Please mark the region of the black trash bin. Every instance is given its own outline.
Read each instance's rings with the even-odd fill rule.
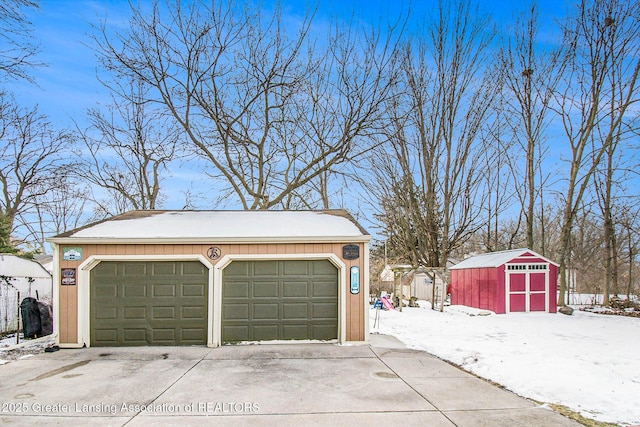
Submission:
[[[20,305],[24,337],[29,338],[34,338],[42,336],[42,332],[40,316],[40,311],[38,305],[38,301],[34,298],[28,297],[23,299]]]
[[[44,336],[51,335],[53,332],[52,310],[50,305],[41,301],[37,301],[40,317],[41,331],[41,335]]]

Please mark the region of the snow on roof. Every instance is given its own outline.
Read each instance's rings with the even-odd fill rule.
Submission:
[[[0,254],[0,276],[16,277],[46,278],[50,280],[51,276],[47,270],[39,263],[10,254]]]
[[[524,248],[520,249],[510,250],[483,254],[471,257],[453,266],[449,267],[450,270],[455,269],[476,268],[497,267],[515,258],[517,258],[527,253],[529,253],[537,258],[544,259],[551,262],[544,257],[531,250]]]
[[[132,240],[188,240],[249,241],[284,240],[289,241],[307,239],[327,240],[337,238],[359,241],[368,241],[370,236],[344,209],[331,211],[133,211],[75,230],[48,239],[53,242],[89,241],[102,239]]]

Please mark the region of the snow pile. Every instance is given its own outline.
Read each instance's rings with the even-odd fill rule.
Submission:
[[[35,339],[25,339],[22,333],[20,335],[20,344],[16,344],[16,338],[15,334],[8,335],[0,340],[0,366],[14,360],[21,359],[33,356],[31,355],[44,352],[45,348],[55,344],[56,335],[51,335]]]
[[[371,331],[395,336],[410,348],[423,350],[450,361],[482,377],[493,381],[520,395],[539,401],[564,405],[586,417],[601,421],[640,425],[640,408],[637,404],[640,393],[640,341],[637,336],[640,320],[628,317],[600,315],[576,310],[572,316],[543,313],[516,313],[501,315],[461,306],[450,306],[442,313],[426,308],[403,308],[403,312],[380,310],[377,327]],[[374,325],[376,310],[372,309],[370,325]],[[421,306],[428,307],[429,303],[421,301]]]

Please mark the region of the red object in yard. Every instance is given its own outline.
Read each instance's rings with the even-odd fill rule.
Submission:
[[[499,314],[514,312],[546,312],[555,313],[557,309],[556,297],[557,293],[557,264],[529,249],[518,249],[508,251],[489,253],[469,258],[450,268],[450,280],[451,304],[467,306],[494,311]]]

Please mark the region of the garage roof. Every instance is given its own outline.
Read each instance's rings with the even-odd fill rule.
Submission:
[[[132,211],[118,216],[58,235],[48,240],[54,243],[85,243],[111,241],[124,242],[174,242],[179,241],[208,243],[212,240],[219,242],[283,242],[318,241],[369,241],[371,236],[344,210],[306,211],[150,211]]]
[[[515,258],[526,257],[542,259],[555,265],[557,264],[529,249],[524,248],[522,249],[508,250],[477,255],[469,258],[453,266],[449,267],[450,270],[472,268],[498,267],[510,261]]]

